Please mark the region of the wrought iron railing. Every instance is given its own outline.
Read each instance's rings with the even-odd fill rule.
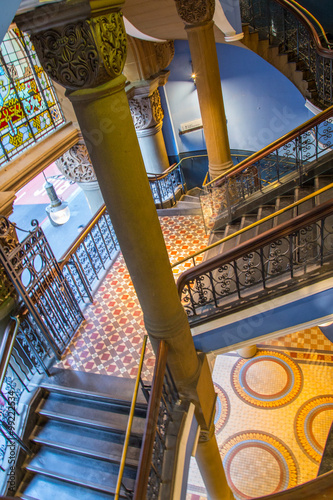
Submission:
[[[10,320],[3,338],[0,349],[0,392],[1,396],[0,405],[0,468],[5,472],[6,466],[5,458],[9,453],[11,458],[16,457],[17,446],[22,447],[27,453],[31,453],[19,435],[20,414],[19,409],[19,404],[24,394],[30,393],[29,383],[36,374],[44,374],[49,375],[47,364],[53,357],[51,350],[34,320],[25,308],[14,318]]]
[[[61,271],[49,244],[42,229],[35,220],[31,222],[33,229],[29,231],[23,230],[14,225],[4,216],[0,216],[0,262],[25,305],[55,354],[59,358],[64,351],[83,319],[82,312],[64,275]],[[25,233],[26,237],[19,243],[16,234],[16,230]]]
[[[133,500],[152,500],[158,498],[160,486],[162,481],[162,470],[164,453],[166,449],[166,437],[169,424],[172,420],[172,411],[179,398],[178,393],[171,375],[168,370],[167,365],[167,356],[168,348],[166,342],[162,341],[160,343],[155,365],[153,382],[151,387],[146,386],[146,389],[149,393],[149,399],[146,423],[143,439],[143,445],[141,450]]]
[[[333,105],[331,107],[319,114],[259,151],[249,157],[230,169],[220,176],[204,185],[205,195],[207,199],[204,211],[207,227],[213,228],[216,220],[223,214],[227,214],[228,219],[231,220],[235,205],[248,199],[250,195],[265,191],[273,186],[279,186],[290,181],[288,174],[297,175],[301,185],[309,169],[313,167],[314,162],[323,159],[325,155],[332,153],[333,143]]]
[[[148,173],[148,178],[154,201],[157,208],[168,208],[176,204],[180,196],[186,192],[186,186],[180,164],[177,164],[170,167],[161,174],[156,174]]]
[[[280,52],[288,53],[289,59],[298,63],[300,67],[308,72],[308,80],[315,85],[315,94],[312,99],[320,106],[326,107],[333,104],[332,76],[332,69],[333,51],[322,33],[318,28],[319,22],[314,26],[312,22],[314,18],[309,18],[301,7],[291,0],[240,0],[242,21],[249,24],[253,29],[259,31],[259,39],[268,39],[271,45],[279,46]]]
[[[331,200],[264,233],[184,272],[179,278],[177,284],[182,303],[190,320],[197,323],[205,320],[209,317],[226,314],[248,305],[253,296],[257,302],[285,292],[287,286],[290,291],[314,280],[322,279],[332,273],[333,237],[332,223],[333,205]]]
[[[78,303],[82,305],[93,300],[92,293],[95,286],[107,270],[119,251],[119,245],[109,216],[106,209],[105,204],[92,219],[59,261],[59,265],[71,288]]]

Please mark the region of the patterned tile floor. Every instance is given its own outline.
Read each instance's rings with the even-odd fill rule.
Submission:
[[[308,330],[276,339],[259,346],[259,351],[255,358],[245,361],[234,352],[216,357],[214,371],[214,381],[218,398],[216,418],[216,433],[228,480],[238,500],[248,499],[300,483],[316,476],[320,456],[333,415],[332,379],[333,375],[333,345],[315,328]],[[85,311],[85,320],[58,366],[66,368],[126,377],[135,377],[145,329],[141,310],[124,261],[120,255],[95,295],[93,304],[89,305]],[[162,217],[160,221],[171,262],[175,262],[207,245],[208,237],[205,232],[200,215],[188,217]],[[206,497],[200,474],[193,459],[190,471],[187,500],[200,500]],[[148,345],[143,374],[148,378],[152,375],[154,359],[150,345]],[[175,278],[192,263],[185,263],[174,269]]]
[[[94,296],[94,302],[85,309],[85,320],[64,355],[58,366],[71,369],[118,376],[135,377],[137,373],[137,366],[140,355],[143,337],[145,333],[142,312],[132,283],[121,253]],[[160,221],[171,263],[176,262],[194,252],[207,246],[208,238],[206,234],[201,216],[179,216],[175,217],[161,217]],[[154,364],[154,359],[151,347],[148,343],[143,374],[147,378],[151,376]],[[174,268],[175,279],[184,270],[192,265],[190,261]]]
[[[217,356],[213,373],[213,377],[218,396],[216,418],[215,416],[217,440],[229,483],[237,500],[249,499],[272,493],[299,484],[316,477],[323,449],[333,418],[333,345],[321,332],[319,328],[313,328],[275,339],[258,346],[258,352],[254,358],[247,360],[242,359],[234,352]],[[188,487],[187,500],[199,500],[206,498],[204,486],[194,459],[192,459]]]

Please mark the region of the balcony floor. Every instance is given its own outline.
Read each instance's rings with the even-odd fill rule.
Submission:
[[[143,336],[145,332],[142,311],[121,253],[94,296],[94,302],[86,308],[84,312],[85,320],[64,355],[58,366],[64,368],[125,377],[136,377],[138,360],[140,356]],[[207,246],[208,238],[205,232],[201,216],[160,217],[161,225],[171,262],[175,262],[198,250]],[[151,347],[148,343],[145,360],[143,375],[149,378],[153,372],[154,358]],[[184,264],[176,268],[175,277],[185,269],[189,264]]]
[[[317,473],[320,457],[333,416],[333,396],[332,389],[333,367],[333,345],[316,327],[308,330],[276,339],[259,346],[258,355],[250,360],[243,360],[234,352],[217,356],[213,376],[218,397],[216,419],[216,430],[218,442],[229,482],[238,500],[244,500],[281,490],[314,478]],[[127,377],[135,377],[145,328],[141,309],[122,256],[120,255],[94,296],[94,303],[88,306],[84,312],[85,320],[58,365],[64,368]],[[188,254],[206,246],[207,240],[200,215],[188,217],[162,217],[160,220],[171,262],[175,262]],[[194,459],[192,459],[187,496],[187,500],[199,500],[205,498],[205,490]],[[146,379],[151,377],[155,358],[149,344],[143,372]],[[186,269],[182,264],[175,274]]]
[[[217,440],[229,483],[237,500],[251,499],[276,492],[302,483],[316,477],[325,443],[333,418],[333,394],[332,390],[333,368],[333,345],[322,333],[319,328],[312,328],[258,345],[258,352],[254,358],[247,360],[242,359],[234,352],[216,356],[213,378],[218,398],[215,421]],[[187,500],[201,500],[206,499],[205,491],[196,462],[192,458],[188,487]]]

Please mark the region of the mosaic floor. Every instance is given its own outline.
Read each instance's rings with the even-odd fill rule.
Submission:
[[[258,346],[258,352],[254,358],[247,360],[242,359],[234,352],[217,356],[214,368],[213,378],[218,396],[215,421],[217,439],[229,484],[237,500],[249,499],[273,493],[302,483],[316,477],[328,432],[333,419],[333,345],[321,332],[318,328],[311,328],[298,333],[279,338]],[[192,459],[189,479],[187,500],[200,500],[206,498],[205,489],[194,459]]]
[[[143,337],[145,332],[142,313],[137,297],[122,255],[120,255],[94,296],[94,302],[86,308],[84,312],[85,320],[75,336],[73,341],[65,353],[59,367],[104,374],[111,374],[116,376],[135,377],[137,373],[137,366],[140,355]],[[176,217],[161,217],[160,221],[171,263],[175,262],[207,246],[208,238],[206,234],[201,216],[178,216]],[[150,345],[148,343],[143,373],[147,378],[151,376],[154,364],[154,359]],[[175,278],[184,270],[193,264],[189,262],[181,265],[174,269]]]
[[[333,344],[326,339],[317,328],[273,340],[260,346],[257,355],[250,360],[243,360],[235,352],[216,357],[213,375],[217,394],[216,430],[218,442],[229,482],[238,500],[249,499],[296,485],[316,476],[323,447],[333,416],[333,395],[332,390],[333,364]],[[94,303],[88,306],[84,313],[86,318],[58,366],[65,368],[126,377],[135,377],[145,330],[140,307],[124,261],[120,255],[103,282],[94,298]],[[175,262],[207,245],[208,239],[200,216],[186,217],[162,217],[160,221],[171,262]],[[192,459],[188,489],[187,500],[199,500],[206,498],[203,484],[194,459]],[[146,378],[151,377],[154,363],[152,351],[148,343],[143,373]],[[175,277],[191,264],[185,263],[174,269]]]

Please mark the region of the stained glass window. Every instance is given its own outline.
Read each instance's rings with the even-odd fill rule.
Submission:
[[[15,156],[54,130],[65,121],[52,84],[43,70],[28,36],[15,27],[7,32],[0,47],[0,168]]]

